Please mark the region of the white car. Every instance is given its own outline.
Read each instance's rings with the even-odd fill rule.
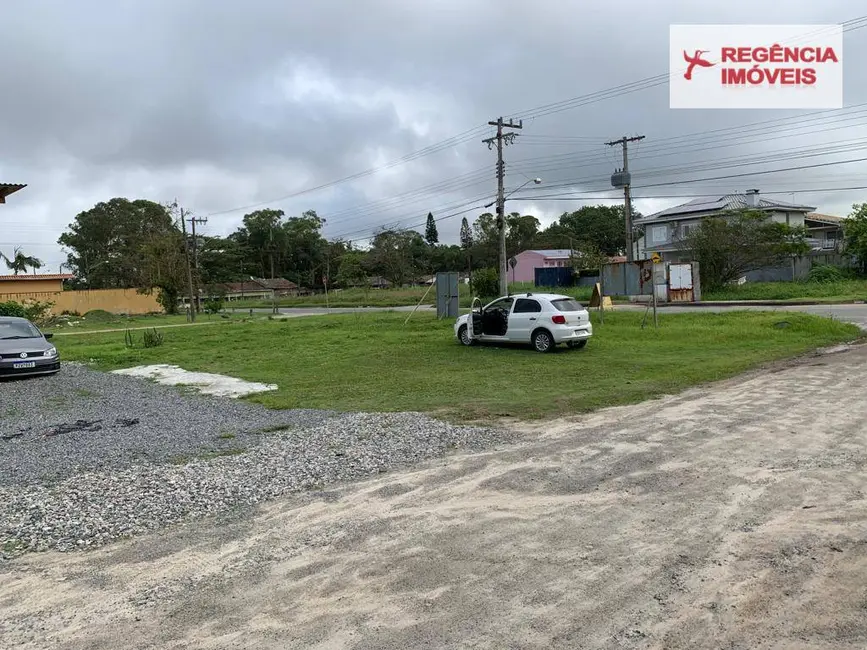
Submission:
[[[455,335],[459,342],[468,346],[478,342],[531,344],[538,352],[552,352],[557,344],[565,343],[572,348],[583,348],[593,333],[588,311],[575,299],[565,295],[522,293],[500,298],[483,307],[477,297],[473,301],[470,314],[459,316],[454,327]]]

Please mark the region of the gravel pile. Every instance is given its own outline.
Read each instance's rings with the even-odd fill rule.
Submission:
[[[509,441],[510,435],[496,430],[451,425],[420,414],[341,414],[311,411],[276,412],[241,402],[180,394],[176,389],[156,386],[142,381],[69,366],[63,377],[1,385],[3,391],[0,450],[0,553],[8,557],[28,550],[72,550],[97,547],[115,539],[149,531],[190,518],[220,514],[286,494],[365,477],[443,455],[456,448],[479,450]],[[34,414],[40,396],[62,396],[69,400]],[[57,425],[101,419],[101,423],[69,432],[55,433]],[[11,385],[14,397],[7,401],[6,391]]]

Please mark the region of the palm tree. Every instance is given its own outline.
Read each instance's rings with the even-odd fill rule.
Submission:
[[[16,275],[23,272],[26,273],[28,268],[32,269],[34,272],[43,267],[43,262],[36,257],[25,255],[18,247],[14,251],[14,255],[11,259],[7,256],[0,253],[0,257],[4,260],[7,267]]]

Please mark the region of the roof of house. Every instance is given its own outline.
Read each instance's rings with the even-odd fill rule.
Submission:
[[[269,289],[257,281],[251,280],[247,280],[249,281],[225,283],[223,286],[230,292],[259,292],[266,291]]]
[[[22,184],[0,183],[0,203],[5,203],[5,197],[9,196],[9,195],[26,187],[26,184]]]
[[[75,276],[71,274],[21,274],[17,275],[0,275],[0,281],[31,281],[62,280],[71,279]]]
[[[823,222],[835,225],[841,224],[846,218],[842,217],[810,212],[812,213],[805,214],[805,218],[812,221],[816,221]]]
[[[284,278],[262,279],[258,278],[254,281],[269,289],[280,290],[288,290],[297,289],[298,285]]]
[[[728,194],[717,197],[700,198],[655,213],[634,221],[637,224],[655,221],[694,217],[721,212],[728,210],[744,209],[751,207],[748,203],[746,194]],[[810,212],[816,207],[766,199],[759,196],[755,208],[762,210],[781,210],[799,212]]]
[[[525,252],[530,252],[538,254],[548,258],[567,258],[571,257],[572,253],[569,249],[541,249],[543,250],[534,249]]]

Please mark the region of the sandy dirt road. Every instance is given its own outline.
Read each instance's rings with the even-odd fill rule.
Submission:
[[[333,649],[482,648],[850,649],[867,647],[867,346],[847,352],[820,356],[671,397],[576,419],[526,427],[526,443],[483,454],[455,456],[421,468],[277,503],[227,521],[191,524],[88,553],[29,555],[0,568],[0,648],[179,648]]]

